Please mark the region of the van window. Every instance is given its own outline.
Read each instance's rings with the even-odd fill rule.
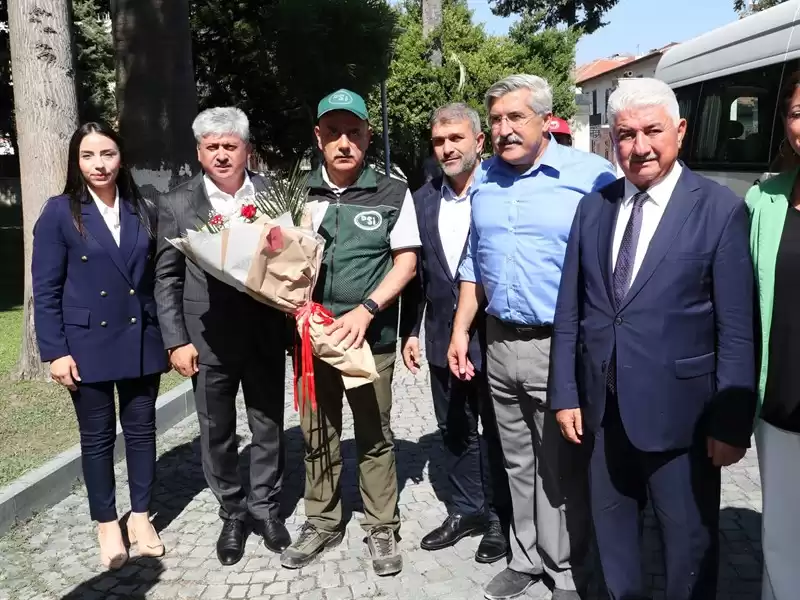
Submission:
[[[690,144],[686,162],[698,168],[720,170],[766,170],[773,150],[773,126],[777,117],[775,109],[783,72],[784,64],[780,63],[756,70],[743,72],[701,83],[692,139],[686,141]]]

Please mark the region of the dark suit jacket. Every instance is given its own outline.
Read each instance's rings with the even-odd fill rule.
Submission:
[[[422,245],[419,251],[417,275],[405,288],[401,303],[401,336],[418,336],[425,314],[426,356],[430,364],[439,367],[448,367],[447,352],[452,331],[453,320],[459,297],[459,280],[452,276],[444,252],[438,226],[439,213],[441,202],[441,186],[444,179],[440,176],[427,183],[413,194]],[[470,339],[469,356],[476,369],[481,371],[485,352],[485,313],[480,311]],[[465,242],[462,259],[466,250]]]
[[[35,328],[42,361],[48,362],[70,354],[75,359],[82,382],[90,383],[134,378],[165,371],[168,365],[158,325],[153,291],[155,242],[141,224],[131,203],[120,198],[120,247],[115,241],[94,201],[88,197],[81,205],[82,236],[71,215],[69,197],[62,195],[48,200],[34,228],[32,271]],[[151,212],[151,223],[156,226],[155,208]]]
[[[749,249],[749,224],[745,204],[728,189],[684,168],[627,296],[617,310],[613,300],[612,244],[618,203],[624,194],[624,180],[620,180],[580,200],[568,243],[556,310],[551,355],[550,404],[554,410],[581,407],[589,430],[598,431],[604,415],[607,390],[607,370],[615,347],[619,412],[629,438],[640,451],[662,451],[689,447],[699,423],[715,438],[742,447],[748,447],[755,410],[755,383],[753,325],[753,269]]]
[[[210,365],[228,365],[245,359],[255,351],[269,349],[276,353],[283,353],[286,319],[283,314],[207,274],[165,240],[181,237],[188,229],[197,229],[208,221],[212,206],[208,198],[201,173],[158,199],[159,214],[155,293],[165,346],[168,349],[191,343],[197,348],[200,363]],[[249,173],[257,192],[265,190],[269,183],[257,174]]]

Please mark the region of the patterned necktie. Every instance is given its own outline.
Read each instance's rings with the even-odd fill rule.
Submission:
[[[613,275],[613,288],[616,307],[619,308],[632,283],[632,276],[642,221],[642,209],[644,202],[650,198],[646,192],[639,192],[632,199],[633,204],[630,216],[623,235],[617,257]]]
[[[642,221],[642,205],[650,198],[646,192],[639,192],[632,199],[633,204],[630,216],[623,234],[613,273],[613,286],[615,305],[618,310],[631,285],[633,269]],[[616,394],[616,349],[615,347],[607,372],[607,385],[612,394]]]

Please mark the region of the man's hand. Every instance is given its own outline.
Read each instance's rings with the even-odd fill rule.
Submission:
[[[199,371],[198,364],[198,352],[192,343],[181,346],[171,349],[169,353],[170,362],[175,369],[184,377],[191,377]]]
[[[708,457],[712,459],[714,467],[725,467],[734,464],[743,458],[746,452],[746,448],[739,448],[725,443],[710,437],[707,437],[707,447]]]
[[[556,419],[560,427],[562,435],[569,441],[575,444],[582,444],[581,436],[583,436],[582,417],[582,413],[580,408],[577,409],[564,409],[556,412]]]
[[[469,336],[468,332],[454,330],[451,339],[447,354],[450,369],[454,376],[462,380],[469,381],[475,376],[475,371],[474,366],[468,358]]]
[[[325,328],[325,334],[332,336],[333,345],[339,345],[341,342],[345,351],[351,347],[357,349],[362,346],[368,328],[374,317],[364,306],[360,305],[344,315]]]
[[[51,362],[50,365],[51,378],[56,382],[73,392],[77,390],[77,382],[81,381],[76,364],[71,355],[67,355]]]
[[[415,374],[419,371],[420,353],[419,338],[415,336],[409,336],[402,341],[402,355],[403,361],[408,370]]]

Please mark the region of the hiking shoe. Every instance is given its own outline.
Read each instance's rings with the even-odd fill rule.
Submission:
[[[368,534],[367,542],[373,565],[376,575],[383,576],[399,573],[402,569],[402,556],[398,549],[394,531],[391,527],[385,526],[378,526],[371,529]]]
[[[306,521],[302,527],[297,539],[281,554],[280,561],[283,567],[291,569],[297,569],[305,566],[312,562],[314,558],[326,549],[336,546],[342,542],[344,535],[344,531],[322,531]]]

